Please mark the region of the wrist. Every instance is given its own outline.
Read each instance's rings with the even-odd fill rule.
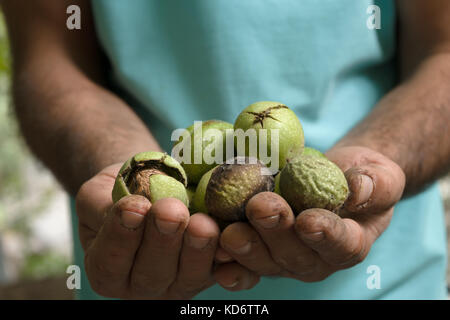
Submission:
[[[378,153],[386,157],[390,160],[397,164],[405,172],[405,165],[404,161],[401,156],[402,153],[397,144],[383,140],[361,136],[357,138],[345,137],[336,143],[329,151],[346,147],[361,147],[369,149]]]

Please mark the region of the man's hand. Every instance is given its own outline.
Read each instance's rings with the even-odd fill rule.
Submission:
[[[330,150],[326,155],[344,171],[350,188],[350,195],[339,215],[323,209],[309,209],[295,215],[284,199],[275,193],[267,192],[257,194],[247,204],[246,213],[250,223],[239,222],[228,226],[220,236],[220,246],[236,261],[220,265],[215,272],[216,281],[221,285],[242,280],[241,275],[234,273],[231,267],[240,264],[257,275],[263,275],[289,277],[308,282],[323,280],[336,271],[354,266],[365,258],[374,242],[388,226],[392,216],[395,203],[401,198],[405,184],[405,175],[398,165],[383,155],[370,149],[361,147],[343,147]],[[220,248],[216,260],[227,260],[227,256]],[[229,290],[238,290],[237,286]]]
[[[123,198],[113,205],[111,195],[115,177],[121,165],[117,164],[105,169],[84,184],[81,188],[76,198],[77,213],[79,218],[79,234],[85,253],[85,267],[91,286],[98,294],[108,297],[132,299],[189,299],[214,283],[212,269],[220,229],[209,216],[200,213],[189,216],[189,211],[183,203],[176,199],[163,199],[151,204],[145,197],[133,195]]]

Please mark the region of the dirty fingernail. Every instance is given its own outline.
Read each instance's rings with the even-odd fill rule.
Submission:
[[[135,229],[139,227],[144,219],[144,215],[130,211],[122,211],[120,216],[121,220],[121,224],[126,228],[131,229]]]
[[[216,255],[215,258],[216,261],[220,263],[230,262],[233,261],[233,257],[229,255]]]
[[[202,249],[206,247],[209,244],[210,240],[209,238],[205,238],[197,237],[190,235],[188,235],[188,240],[190,245],[195,248],[198,249]]]
[[[274,228],[278,225],[280,220],[280,216],[278,215],[273,215],[275,216],[264,217],[266,218],[261,218],[256,220],[258,224],[262,227],[266,229],[270,229]]]
[[[236,286],[239,282],[240,281],[236,281],[231,284],[229,285],[222,285],[227,288],[232,288]]]
[[[248,242],[246,244],[238,248],[230,248],[231,250],[237,254],[245,254],[249,252],[251,248],[251,244],[252,243]]]
[[[233,260],[232,256],[229,255],[226,251],[221,248],[218,248],[215,255],[215,260],[219,262],[228,262]]]
[[[312,233],[304,233],[302,236],[308,240],[316,242],[321,241],[323,238],[324,240],[324,233],[322,232],[316,232]]]
[[[178,229],[180,224],[179,222],[175,222],[158,219],[156,219],[156,225],[158,229],[162,234],[166,234],[167,235],[176,233],[176,232]]]
[[[367,202],[372,194],[373,190],[373,182],[371,178],[369,176],[365,175],[360,175],[360,179],[361,179],[359,191],[357,192],[357,196],[355,200],[356,206],[361,205]]]

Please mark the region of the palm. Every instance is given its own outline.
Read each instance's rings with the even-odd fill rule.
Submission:
[[[362,261],[367,255],[373,243],[387,227],[393,214],[393,207],[402,195],[405,182],[404,174],[399,166],[381,154],[363,147],[346,147],[332,149],[326,154],[328,158],[337,164],[345,173],[351,193],[339,215],[323,209],[308,209],[295,216],[286,202],[278,194],[267,192],[258,194],[249,201],[246,211],[250,223],[236,223],[229,226],[222,232],[220,244],[232,257],[236,262],[244,266],[258,275],[276,275],[295,278],[304,281],[320,281],[337,270],[350,267]],[[226,269],[220,265],[216,271],[216,279],[220,284],[224,277],[230,277]]]

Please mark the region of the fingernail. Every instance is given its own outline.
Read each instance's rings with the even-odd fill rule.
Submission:
[[[275,216],[271,216],[259,219],[256,220],[258,224],[262,227],[266,229],[270,229],[274,228],[279,224],[280,216],[278,215],[273,215]]]
[[[129,211],[122,211],[120,217],[122,226],[129,229],[135,229],[139,227],[144,219],[144,215],[137,213]]]
[[[227,252],[222,249],[221,250],[217,249],[215,257],[216,261],[221,262],[228,262],[233,260],[232,256],[230,256]]]
[[[190,245],[195,248],[198,249],[202,249],[206,247],[209,243],[210,242],[210,238],[205,238],[195,237],[191,235],[188,235],[188,240]]]
[[[232,251],[238,254],[245,254],[249,252],[251,248],[251,244],[252,243],[248,242],[243,246],[238,248],[230,248]]]
[[[324,239],[324,233],[322,232],[316,232],[312,233],[305,233],[301,235],[308,240],[316,242],[320,241]]]
[[[373,190],[373,182],[371,178],[369,176],[365,175],[360,175],[360,183],[359,192],[357,192],[357,198],[356,196],[355,202],[357,206],[361,205],[367,202],[372,194]]]
[[[231,288],[236,286],[239,282],[240,281],[236,281],[231,284],[229,285],[223,285],[224,287]]]
[[[178,230],[180,223],[178,222],[174,222],[158,219],[156,219],[156,225],[158,229],[162,234],[166,234],[167,235],[176,233],[177,229]]]

